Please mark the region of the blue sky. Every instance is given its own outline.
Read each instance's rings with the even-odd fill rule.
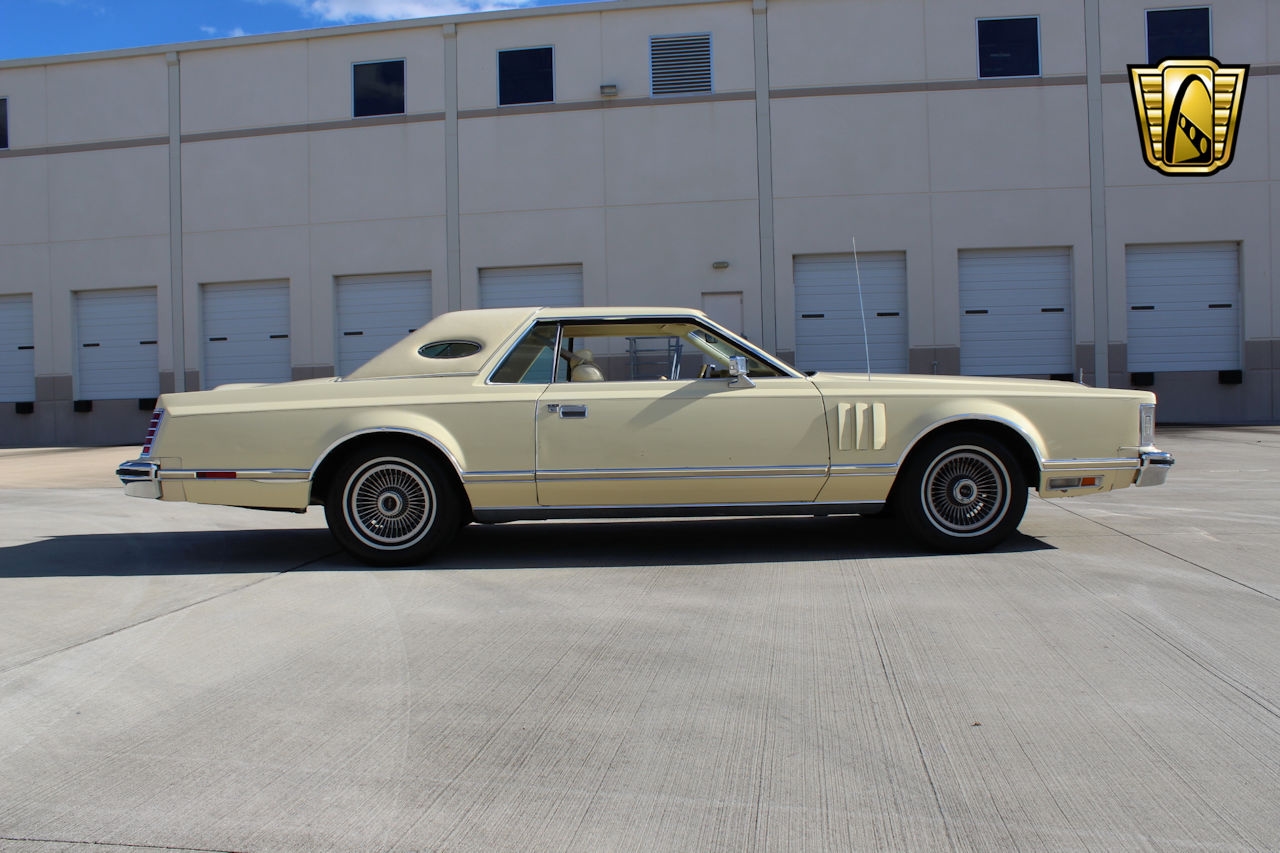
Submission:
[[[385,20],[533,6],[554,5],[574,0],[0,0],[0,60],[125,48]]]

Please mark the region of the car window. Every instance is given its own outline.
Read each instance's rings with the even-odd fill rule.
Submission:
[[[561,331],[560,356],[568,365],[568,381],[647,381],[728,377],[729,360],[737,355],[748,358],[749,374],[754,377],[769,377],[782,375],[776,368],[752,358],[748,351],[707,329],[687,321],[654,320],[623,323],[613,321],[565,323]]]
[[[547,384],[553,381],[553,371],[557,381],[564,381],[568,374],[567,363],[555,357],[556,324],[552,323],[536,324],[512,350],[491,377],[491,382],[511,384]]]
[[[450,359],[463,358],[478,353],[482,348],[480,344],[470,341],[452,341],[439,341],[425,344],[417,350],[422,357],[436,359]]]

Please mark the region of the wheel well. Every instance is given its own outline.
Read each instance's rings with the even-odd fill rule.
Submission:
[[[464,517],[469,517],[471,512],[469,501],[453,462],[435,444],[418,437],[402,433],[375,432],[352,437],[331,450],[317,469],[312,478],[310,503],[322,505],[329,491],[334,474],[344,461],[354,454],[374,445],[400,445],[425,452],[432,456],[451,477],[461,498],[466,504]]]
[[[1012,427],[1000,422],[983,420],[964,420],[945,424],[935,428],[921,436],[899,468],[899,472],[906,467],[924,444],[939,436],[958,433],[979,433],[1001,443],[1014,457],[1027,485],[1034,488],[1039,483],[1040,471],[1039,462],[1034,451],[1026,438]],[[895,490],[899,480],[895,480]]]

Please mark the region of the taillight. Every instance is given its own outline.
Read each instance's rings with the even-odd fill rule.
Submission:
[[[164,413],[164,409],[156,409],[153,413],[148,426],[142,447],[141,456],[146,457],[150,456],[151,449],[159,429]]]

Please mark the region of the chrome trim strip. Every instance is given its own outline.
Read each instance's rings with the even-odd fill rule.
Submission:
[[[831,465],[830,472],[831,477],[838,477],[895,476],[900,466],[896,463],[876,463],[874,464],[863,464]]]
[[[1140,464],[1138,458],[1130,457],[1117,457],[1113,458],[1095,458],[1041,460],[1041,471],[1056,473],[1062,471],[1070,471],[1080,469],[1133,469]]]
[[[495,523],[507,521],[588,518],[627,518],[758,516],[819,516],[864,514],[878,512],[885,504],[881,501],[860,502],[705,504],[674,505],[598,506],[587,505],[566,507],[532,506],[474,508],[474,518],[483,523]]]
[[[504,483],[527,483],[535,481],[535,473],[531,471],[483,471],[481,472],[467,472],[462,478],[464,485]]]
[[[279,482],[284,481],[290,482],[307,481],[312,477],[307,469],[244,469],[232,471],[234,478],[203,478],[213,481],[220,479],[250,480]],[[162,480],[198,480],[201,472],[232,470],[226,469],[201,468],[201,469],[159,469],[156,478]]]
[[[823,477],[829,472],[827,466],[762,466],[757,467],[621,469],[567,469],[540,471],[536,472],[536,479],[560,481],[573,480],[589,481],[600,480],[646,480],[748,478],[754,477],[785,478]]]

